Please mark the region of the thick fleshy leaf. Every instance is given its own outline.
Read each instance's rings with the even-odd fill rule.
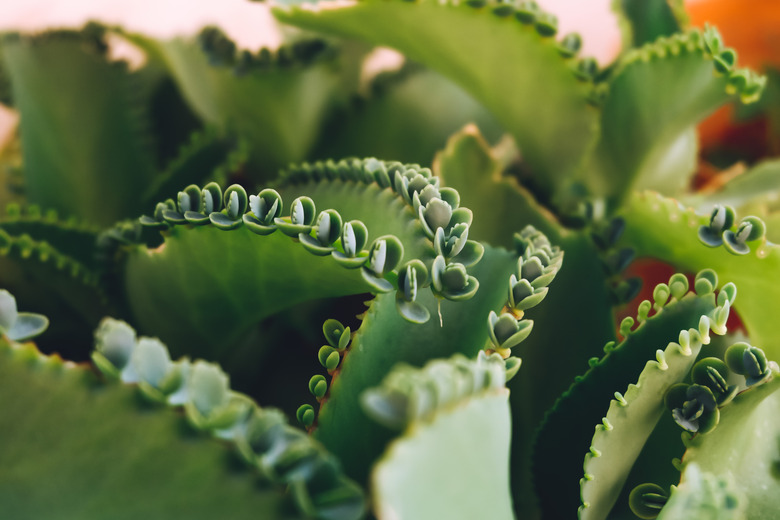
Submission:
[[[453,80],[486,106],[517,140],[529,165],[538,175],[535,181],[549,187],[552,179],[560,180],[575,169],[595,135],[596,113],[587,103],[591,85],[576,79],[568,61],[561,57],[555,41],[538,32],[543,24],[525,24],[512,16],[503,17],[492,13],[492,7],[474,8],[465,3],[447,5],[432,1],[412,2],[366,0],[343,6],[329,6],[324,1],[312,10],[293,7],[275,9],[277,19],[305,28],[365,39],[370,43],[395,47],[410,58],[429,66]]]
[[[13,86],[15,104],[24,121],[21,125],[25,170],[25,185],[29,201],[104,225],[110,225],[118,219],[130,217],[137,211],[136,201],[140,199],[154,173],[154,158],[148,141],[142,94],[143,88],[137,73],[129,73],[125,62],[109,62],[102,30],[95,26],[89,26],[80,32],[64,31],[33,36],[7,35],[3,43],[4,61]]]
[[[193,435],[181,416],[165,409],[144,407],[135,396],[134,389],[117,384],[102,386],[93,373],[65,363],[56,358],[38,359],[32,347],[20,351],[0,343],[0,393],[5,404],[0,435],[4,448],[0,452],[0,462],[4,469],[0,478],[0,497],[6,514],[15,518],[51,518],[54,511],[59,518],[106,518],[127,519],[185,514],[188,518],[256,518],[258,514],[271,518],[299,518],[291,509],[280,487],[258,486],[249,468],[237,469],[229,464],[230,454],[223,445],[205,437]]]
[[[430,422],[419,424],[389,445],[385,454],[378,462],[372,474],[372,483],[375,499],[375,510],[378,518],[390,518],[394,515],[403,519],[460,518],[477,518],[485,515],[492,519],[514,519],[510,500],[508,456],[510,433],[509,411],[506,392],[472,398],[458,407],[438,412]]]

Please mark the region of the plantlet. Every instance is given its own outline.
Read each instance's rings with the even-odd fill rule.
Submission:
[[[274,6],[279,22],[292,25],[280,49],[242,50],[217,28],[204,28],[196,39],[161,40],[96,24],[33,35],[9,33],[2,38],[3,97],[22,115],[19,131],[3,151],[0,179],[0,374],[3,419],[0,428],[0,503],[9,518],[402,518],[759,519],[778,512],[778,339],[774,305],[780,298],[780,249],[774,244],[779,163],[767,159],[732,179],[725,172],[694,190],[700,158],[695,126],[712,111],[733,101],[771,118],[776,106],[761,93],[774,87],[763,75],[737,66],[737,56],[713,27],[691,29],[678,2],[616,2],[626,34],[624,51],[606,68],[580,55],[580,35],[557,35],[557,19],[533,2],[360,0],[354,3]],[[361,83],[361,67],[375,45],[395,47],[407,57],[404,66]],[[108,53],[113,38],[125,39],[145,54],[145,64],[135,71]],[[648,266],[675,270],[659,279]]]

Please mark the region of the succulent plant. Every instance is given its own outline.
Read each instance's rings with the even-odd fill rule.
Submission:
[[[780,511],[778,467],[780,352],[774,305],[780,298],[780,250],[775,244],[780,163],[769,158],[740,170],[710,149],[705,159],[724,171],[702,183],[697,126],[711,111],[734,102],[772,118],[771,80],[738,64],[714,27],[690,28],[681,2],[624,0],[615,4],[625,30],[624,50],[607,67],[579,54],[583,39],[577,34],[557,36],[557,19],[534,2],[362,0],[272,7],[286,37],[279,49],[243,50],[215,26],[204,28],[196,38],[159,39],[91,22],[81,29],[2,36],[1,95],[21,114],[20,127],[0,155],[0,393],[4,411],[0,437],[0,503],[7,518],[217,518],[428,519],[432,518],[771,519]],[[361,80],[361,68],[376,46],[392,46],[406,57],[402,67]],[[139,49],[146,59],[139,69],[112,57],[110,46],[119,39]]]

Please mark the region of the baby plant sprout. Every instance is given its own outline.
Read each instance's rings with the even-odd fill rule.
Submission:
[[[35,337],[41,334],[47,329],[49,324],[48,320],[45,316],[38,314],[26,312],[18,312],[15,297],[9,292],[4,289],[0,291],[0,335],[7,337],[10,341],[24,341]]]
[[[277,229],[274,223],[276,218],[280,218],[283,210],[283,202],[281,197],[277,191],[269,188],[267,188],[254,195],[249,196],[249,205],[251,212],[244,215],[243,218],[244,224],[252,231],[261,235],[267,235],[272,233]]]
[[[727,350],[725,356],[726,363],[732,371],[745,377],[747,386],[752,386],[765,383],[778,370],[775,362],[769,362],[763,350],[757,347],[752,346],[744,342],[739,342],[730,346]]]
[[[278,229],[288,236],[296,238],[301,234],[306,234],[310,232],[314,224],[316,216],[316,207],[314,202],[310,197],[303,196],[295,199],[292,203],[289,217],[275,217],[274,222]]]
[[[368,258],[368,253],[364,249],[368,239],[368,231],[366,225],[362,222],[358,220],[353,220],[345,223],[341,234],[340,241],[341,251],[337,248],[331,253],[334,259],[341,265],[348,268],[357,268],[362,266]],[[338,247],[339,242],[335,243]]]
[[[669,389],[664,399],[667,408],[671,409],[675,422],[688,431],[694,433],[708,433],[716,427],[720,416],[716,399],[709,387],[697,384],[689,385],[681,383]]]
[[[368,258],[361,271],[364,279],[375,290],[381,292],[388,292],[392,291],[394,287],[390,281],[384,279],[384,275],[394,270],[402,260],[404,252],[402,243],[392,234],[376,238],[368,250]]]
[[[647,483],[638,486],[633,489],[629,496],[629,504],[632,512],[639,518],[645,520],[651,520],[656,518],[669,499],[669,495],[660,486],[651,483]]]
[[[396,305],[400,314],[405,317],[408,321],[418,323],[426,323],[430,317],[429,310],[417,301],[418,288],[429,286],[429,279],[428,271],[423,262],[415,259],[407,263],[399,272],[397,283],[399,288],[396,294]]]
[[[432,265],[431,272],[431,286],[434,294],[441,298],[447,299],[453,301],[460,301],[468,299],[474,296],[478,289],[479,283],[477,279],[473,276],[469,275],[465,266],[457,262],[452,262],[448,264],[444,257],[440,255],[435,258]]]
[[[310,252],[317,255],[322,256],[330,255],[335,249],[333,245],[340,237],[343,222],[341,216],[333,209],[323,211],[319,214],[315,223],[312,229],[313,236],[308,234],[299,234],[299,239],[306,249]]]
[[[729,371],[725,363],[718,358],[712,357],[707,357],[698,361],[694,366],[692,372],[692,379],[696,384],[708,387],[715,397],[718,406],[723,406],[729,403],[734,397],[738,390],[738,385],[728,385]]]
[[[751,251],[747,243],[763,239],[766,234],[766,225],[759,217],[749,216],[742,219],[736,229],[732,230],[736,217],[734,209],[728,206],[715,205],[710,217],[709,225],[703,225],[699,227],[698,235],[701,242],[710,247],[716,247],[723,245],[731,253],[737,255],[746,255]]]

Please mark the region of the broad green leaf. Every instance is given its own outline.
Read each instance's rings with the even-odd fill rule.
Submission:
[[[765,349],[769,357],[773,359],[780,357],[780,351],[776,348],[777,330],[774,324],[773,302],[780,298],[780,291],[774,283],[768,283],[780,269],[780,249],[764,239],[751,244],[751,251],[745,255],[733,255],[723,247],[711,248],[704,245],[697,236],[698,227],[709,223],[709,217],[696,214],[693,210],[685,208],[675,200],[663,197],[652,192],[631,195],[620,214],[626,223],[626,230],[620,242],[634,247],[638,257],[648,257],[658,259],[673,265],[678,269],[691,272],[704,268],[713,269],[724,282],[733,282],[739,289],[740,295],[735,308],[753,343]]]
[[[448,137],[467,123],[474,122],[493,140],[501,136],[501,129],[490,114],[459,87],[439,74],[417,65],[407,64],[400,71],[383,73],[371,83],[369,93],[353,100],[347,108],[336,113],[329,119],[321,141],[313,153],[315,157],[369,156],[430,165],[436,152],[445,146]]]
[[[3,448],[0,452],[0,499],[5,516],[20,519],[135,519],[139,518],[164,519],[184,515],[190,518],[285,518],[299,518],[281,489],[259,481],[249,468],[241,465],[224,445],[192,431],[180,415],[142,402],[133,389],[117,384],[105,385],[90,371],[54,358],[40,358],[32,346],[14,348],[0,339],[0,397],[5,404],[0,422],[0,438]]]
[[[686,22],[683,4],[682,0],[612,0],[613,9],[618,16],[623,34],[624,48],[637,47],[656,41],[660,37],[670,36],[675,33],[679,32]]]
[[[662,415],[668,412],[664,405],[663,397],[671,386],[685,380],[698,356],[703,344],[697,329],[690,329],[690,344],[684,346],[672,341],[664,350],[658,349],[655,357],[647,362],[636,383],[632,383],[620,394],[621,400],[612,400],[601,424],[596,427],[589,453],[585,456],[584,477],[581,482],[581,496],[583,505],[580,509],[578,517],[582,520],[606,519],[616,501],[633,466]],[[671,459],[671,455],[658,453],[658,457]]]
[[[695,31],[663,38],[627,53],[618,62],[606,82],[606,93],[601,116],[602,133],[593,162],[581,181],[595,193],[619,201],[632,189],[654,189],[673,196],[685,189],[695,168],[697,142],[694,131],[695,125],[718,107],[739,96],[744,103],[757,99],[763,84],[762,79],[755,77],[751,71],[735,70],[733,50],[724,47],[716,31],[709,29],[703,32]],[[743,74],[743,83],[734,83],[737,77]]]
[[[733,401],[720,410],[720,421],[713,431],[705,435],[698,435],[686,441],[687,450],[682,461],[687,465],[695,464],[704,472],[720,478],[733,478],[731,491],[742,496],[747,504],[745,518],[754,519],[770,519],[780,508],[780,486],[777,479],[777,468],[780,457],[780,423],[776,412],[780,398],[778,373],[773,369],[773,379],[763,385],[752,387],[735,397]]]
[[[165,61],[187,101],[203,120],[219,129],[222,135],[244,139],[249,144],[254,176],[259,179],[271,179],[279,168],[304,159],[314,144],[324,119],[337,96],[340,85],[339,70],[324,42],[317,40],[286,46],[272,54],[265,48],[254,55],[247,51],[239,52],[233,43],[214,28],[204,30],[198,41],[178,39],[160,42],[135,35],[132,39]],[[214,43],[212,50],[208,41]]]
[[[574,515],[579,505],[578,482],[582,475],[582,461],[591,443],[594,427],[601,422],[616,391],[621,391],[636,381],[646,362],[654,356],[657,349],[664,348],[672,341],[677,341],[680,331],[699,328],[703,316],[712,315],[717,308],[712,292],[699,295],[690,293],[678,300],[673,299],[649,319],[641,320],[639,325],[633,332],[624,327],[623,333],[628,335],[617,345],[612,342],[606,345],[604,358],[593,360],[590,368],[583,376],[576,378],[570,389],[561,396],[547,415],[537,435],[533,459],[533,470],[537,491],[544,514],[562,518]]]
[[[390,295],[380,295],[373,301],[352,341],[333,382],[326,400],[321,405],[315,437],[342,461],[347,474],[359,481],[366,480],[372,462],[377,459],[393,436],[392,432],[369,418],[361,406],[360,397],[364,390],[376,385],[397,363],[402,362],[419,367],[432,359],[446,357],[459,353],[473,358],[486,344],[488,333],[485,323],[489,312],[500,310],[506,300],[506,284],[510,274],[516,270],[517,256],[505,250],[488,248],[482,260],[470,272],[480,281],[480,288],[472,299],[462,302],[438,301],[428,293],[422,295],[420,300],[433,316],[426,324],[414,324],[406,321],[396,312],[394,297]],[[437,318],[440,304],[441,324]]]
[[[690,463],[682,474],[682,483],[674,490],[658,516],[659,520],[686,520],[690,518],[706,518],[710,520],[746,520],[746,501],[739,493],[731,478],[727,476],[718,476],[702,471],[696,463]]]
[[[386,453],[378,462],[372,474],[372,482],[376,513],[379,518],[427,519],[442,518],[466,520],[476,518],[513,519],[508,480],[509,473],[508,454],[510,438],[509,410],[507,401],[508,393],[504,391],[471,398],[450,408],[437,412],[431,421],[416,424],[388,446]]]
[[[524,24],[512,15],[514,9],[511,5],[489,3],[478,8],[466,4],[443,4],[430,0],[414,2],[367,0],[343,6],[320,3],[315,6],[278,8],[273,12],[279,20],[305,28],[358,38],[379,45],[394,47],[410,58],[424,64],[451,79],[488,108],[502,125],[515,137],[538,183],[549,190],[555,182],[562,181],[576,169],[595,136],[597,113],[588,103],[592,85],[576,78],[573,69],[575,60],[561,58],[557,43],[552,37],[539,35],[533,24]]]
[[[615,327],[607,278],[597,249],[586,232],[565,229],[557,220],[511,177],[505,175],[495,151],[490,149],[474,127],[467,127],[449,141],[446,149],[438,155],[434,168],[442,178],[443,183],[458,190],[464,203],[478,215],[471,228],[471,237],[494,244],[510,245],[514,231],[529,223],[543,232],[564,251],[563,264],[544,301],[527,313],[534,322],[534,330],[521,346],[518,354],[523,360],[523,368],[508,384],[513,396],[534,395],[533,399],[512,397],[512,481],[515,509],[531,517],[537,508],[533,494],[530,465],[531,445],[534,433],[545,413],[587,364],[588,359],[601,354],[603,343],[614,338]],[[554,345],[577,345],[565,356],[557,356]],[[585,299],[571,297],[572,290]],[[538,381],[544,381],[543,390]],[[561,325],[564,315],[566,326]]]
[[[140,74],[128,72],[126,63],[108,61],[102,30],[91,27],[80,32],[61,31],[34,36],[6,35],[3,41],[4,59],[13,88],[15,104],[23,119],[20,125],[23,148],[26,192],[29,201],[65,215],[73,215],[100,225],[108,225],[137,211],[137,202],[154,174],[154,157],[148,140]]]

